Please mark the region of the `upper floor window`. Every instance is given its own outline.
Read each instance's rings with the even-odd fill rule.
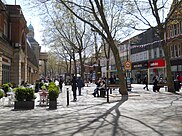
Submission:
[[[3,32],[6,37],[8,36],[8,27],[7,22],[8,21],[4,20],[4,31]]]
[[[180,55],[180,45],[178,44],[179,45],[174,45],[174,57],[179,57]]]
[[[157,49],[155,47],[154,52],[154,58],[157,58]]]
[[[181,20],[179,24],[181,25],[179,25],[180,27],[180,34],[182,34],[182,22]]]
[[[173,35],[177,35],[177,26],[178,25],[174,24],[173,29]]]
[[[151,50],[148,51],[149,55],[149,59],[152,59],[152,55]]]
[[[162,46],[159,50],[159,57],[163,57],[163,51]]]
[[[173,56],[174,58],[174,46],[172,46],[174,45],[170,46],[171,53],[170,53],[172,58]]]

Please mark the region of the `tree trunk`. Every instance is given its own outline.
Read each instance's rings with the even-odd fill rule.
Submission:
[[[116,67],[118,74],[119,79],[120,91],[121,95],[128,95],[128,94],[125,78],[124,73],[121,67],[122,66],[121,64],[121,60],[119,54],[119,52],[111,36],[110,35],[108,40],[109,42],[109,46],[110,46],[113,53],[114,57],[116,61],[115,60],[116,66]]]
[[[170,49],[168,48],[170,48],[166,43],[165,41],[163,44],[164,49],[163,47],[165,56],[166,63],[167,77],[167,81],[168,91],[171,92],[175,92],[174,85],[174,83],[172,75],[171,69],[170,56],[169,58],[170,53]]]
[[[166,63],[167,77],[167,81],[168,91],[171,92],[175,92],[174,86],[174,82],[172,76],[171,68],[170,55],[170,48],[167,44],[166,39],[163,37],[167,37],[167,35],[165,36],[166,29],[164,28],[163,30],[161,27],[160,32],[161,30],[160,37],[163,41],[164,40],[162,43],[162,45],[164,52],[165,59]]]
[[[82,79],[84,79],[84,75],[85,71],[83,60],[81,52],[79,52],[80,63],[81,69],[81,75]]]

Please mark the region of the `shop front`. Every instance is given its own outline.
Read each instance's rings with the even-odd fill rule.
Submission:
[[[148,61],[142,61],[140,62],[133,62],[132,65],[132,70],[131,79],[132,83],[134,83],[141,84],[145,75],[148,73]]]
[[[153,83],[152,82],[153,77],[157,75],[159,78],[163,78],[163,79],[167,78],[166,75],[166,71],[165,66],[166,68],[166,63],[164,59],[163,58],[161,59],[153,60],[148,62],[149,74],[149,83]]]
[[[177,59],[172,59],[171,62],[171,69],[173,77],[174,80],[177,76],[177,75],[182,76],[182,58],[175,58]]]

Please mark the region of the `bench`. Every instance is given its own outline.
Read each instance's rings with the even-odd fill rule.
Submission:
[[[153,90],[154,92],[158,91],[159,93],[160,88],[167,86],[165,83],[159,83],[155,86],[153,86]]]

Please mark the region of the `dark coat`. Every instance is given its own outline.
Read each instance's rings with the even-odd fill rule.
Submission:
[[[73,77],[72,82],[71,80],[72,91],[76,91],[77,89],[77,82],[76,77]]]
[[[77,84],[78,88],[80,88],[84,87],[84,83],[82,79],[79,77],[77,80]]]

